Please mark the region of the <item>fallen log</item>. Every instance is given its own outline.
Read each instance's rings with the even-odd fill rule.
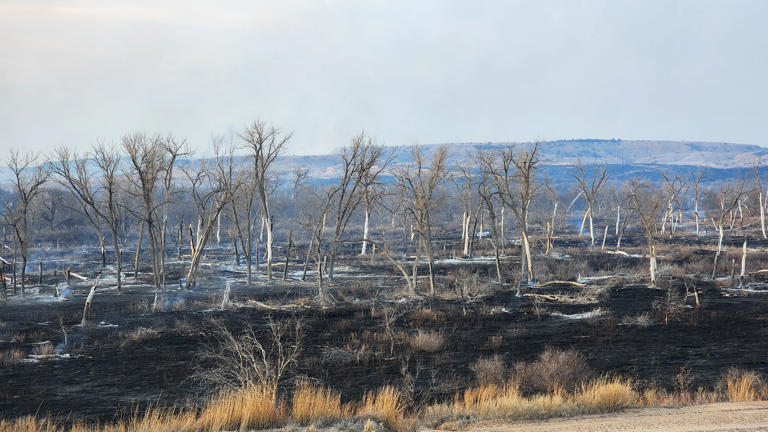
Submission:
[[[553,280],[555,281],[550,281],[536,286],[537,288],[544,287],[552,285],[569,285],[579,287],[586,287],[587,284],[574,281]]]
[[[86,277],[76,273],[70,271],[69,274],[71,276],[79,279],[85,281],[89,280],[90,279]]]

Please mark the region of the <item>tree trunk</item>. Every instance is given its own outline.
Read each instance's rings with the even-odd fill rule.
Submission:
[[[138,275],[139,263],[139,258],[143,240],[143,234],[145,225],[143,221],[140,227],[140,231],[136,250],[134,264],[134,280],[137,280]]]
[[[601,250],[604,250],[608,231],[609,225],[606,225],[604,232],[601,248]]]
[[[272,282],[272,258],[273,234],[273,223],[270,216],[270,220],[266,222],[267,239],[266,248],[266,260],[267,274],[268,282]]]
[[[746,275],[746,270],[747,248],[747,241],[746,237],[745,237],[742,248],[741,266],[740,279],[740,285],[743,289],[743,282]]]
[[[282,281],[286,281],[289,262],[289,257],[291,249],[293,245],[292,240],[292,230],[289,230],[289,242],[288,247],[285,253],[285,264],[282,277]]]
[[[365,256],[366,254],[369,232],[369,218],[370,214],[367,204],[366,206],[364,220],[363,238],[363,242],[361,250],[361,256]]]
[[[649,266],[651,282],[651,286],[656,287],[656,271],[657,265],[655,251],[655,247],[650,245],[649,252],[650,252],[649,259]]]
[[[714,260],[713,270],[712,275],[712,279],[714,280],[716,276],[717,272],[717,266],[719,257],[721,253],[722,248],[723,234],[723,226],[722,221],[718,228],[718,244]]]
[[[765,215],[765,209],[763,205],[763,194],[761,190],[759,197],[760,203],[760,220],[762,235],[764,239],[768,239],[768,235],[766,234]]]
[[[91,287],[84,306],[83,313],[81,321],[81,325],[85,327],[87,320],[87,314],[95,294],[95,290],[100,280],[102,274],[100,272]]]
[[[178,237],[177,246],[177,259],[181,261],[181,253],[183,238],[183,226],[184,224],[183,217],[182,215],[179,225]]]
[[[413,293],[414,297],[417,293],[418,281],[418,268],[420,257],[421,243],[420,241],[416,243],[416,252],[412,270],[413,289]],[[420,233],[418,237],[421,237]]]

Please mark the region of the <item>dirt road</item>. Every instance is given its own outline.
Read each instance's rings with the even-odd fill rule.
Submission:
[[[657,408],[637,410],[616,414],[554,419],[545,421],[508,424],[497,423],[482,423],[465,429],[473,432],[506,432],[523,431],[527,432],[574,431],[608,432],[615,431],[670,432],[697,431],[768,431],[768,402],[755,402],[751,403],[720,403],[680,408]]]

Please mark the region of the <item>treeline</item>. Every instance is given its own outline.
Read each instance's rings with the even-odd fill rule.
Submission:
[[[557,234],[578,231],[579,236],[589,236],[588,246],[605,248],[609,231],[616,251],[628,229],[642,231],[647,244],[651,282],[655,280],[655,253],[657,241],[682,231],[699,233],[709,228],[719,234],[718,254],[726,231],[743,228],[745,219],[758,218],[764,239],[766,198],[758,166],[750,178],[703,187],[706,171],[695,168],[684,174],[659,172],[660,183],[633,179],[623,183],[609,182],[609,171],[597,165],[567,168],[573,184],[564,190],[552,189],[541,165],[538,145],[512,146],[479,152],[458,165],[448,166],[445,146],[428,153],[414,145],[410,160],[393,164],[393,154],[362,131],[338,152],[335,180],[313,182],[308,168],[299,167],[287,172],[278,172],[274,162],[286,149],[292,135],[259,120],[243,128],[232,141],[214,137],[210,146],[213,157],[188,163],[194,152],[185,140],[171,135],[126,134],[115,146],[99,142],[82,154],[63,147],[45,156],[11,150],[6,163],[13,176],[8,190],[0,191],[3,233],[2,272],[20,274],[19,284],[24,295],[30,248],[98,245],[101,251],[101,266],[114,265],[118,291],[122,286],[123,267],[130,261],[150,260],[153,285],[158,289],[168,283],[167,261],[184,256],[188,269],[182,283],[187,289],[195,285],[201,261],[210,245],[231,249],[237,263],[245,267],[248,285],[263,259],[267,281],[272,281],[276,254],[304,257],[304,279],[309,265],[317,267],[318,295],[323,296],[323,278],[333,280],[339,256],[358,248],[354,253],[364,256],[375,253],[390,262],[402,275],[411,293],[416,294],[418,266],[408,264],[425,258],[430,291],[435,293],[435,248],[449,240],[453,254],[471,258],[479,239],[484,239],[495,257],[497,282],[504,283],[500,259],[513,244],[522,258],[519,281],[524,284],[535,280],[532,255],[551,252]]]

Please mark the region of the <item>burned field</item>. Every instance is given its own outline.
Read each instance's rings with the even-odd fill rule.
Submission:
[[[61,262],[78,262],[71,270],[90,279],[70,281],[72,290],[66,301],[54,296],[64,274],[56,262],[47,263],[41,286],[28,287],[27,298],[10,295],[0,308],[0,411],[6,419],[35,414],[63,420],[81,419],[109,421],[150,405],[164,407],[195,406],[219,389],[204,377],[217,366],[209,353],[222,352],[220,328],[238,336],[250,328],[257,339],[271,344],[270,322],[302,323],[300,338],[285,334],[286,347],[299,344],[298,356],[279,381],[279,394],[286,399],[298,382],[315,382],[339,392],[343,401],[358,401],[368,392],[386,385],[397,387],[408,410],[416,411],[430,404],[449,400],[468,387],[515,377],[519,382],[545,351],[576,352],[583,363],[579,379],[607,374],[632,378],[639,389],[651,386],[680,392],[715,391],[724,373],[733,367],[768,373],[762,357],[768,350],[768,281],[761,269],[768,267],[768,256],[755,244],[743,281],[738,276],[714,279],[702,275],[711,272],[714,238],[682,234],[660,245],[657,286],[649,287],[641,236],[627,235],[622,254],[584,246],[584,240],[574,235],[556,238],[551,253],[534,256],[536,283],[519,287],[514,277],[521,265],[519,247],[508,247],[501,259],[504,284],[493,282],[495,269],[489,245],[479,240],[475,258],[457,259],[438,252],[435,261],[437,293],[431,296],[427,285],[421,285],[416,296],[410,295],[398,270],[385,258],[358,258],[350,247],[342,253],[335,281],[325,284],[326,296],[319,300],[315,274],[301,282],[302,261],[291,258],[285,282],[280,271],[270,284],[262,278],[246,287],[243,268],[232,266],[229,251],[210,248],[197,285],[191,290],[179,289],[185,262],[168,261],[168,286],[156,295],[146,267],[136,280],[127,272],[121,294],[107,278],[100,282],[83,326],[83,307],[101,258],[91,251],[63,254]],[[742,251],[734,245],[725,248],[723,275]],[[522,393],[536,393],[539,383],[522,385]]]

